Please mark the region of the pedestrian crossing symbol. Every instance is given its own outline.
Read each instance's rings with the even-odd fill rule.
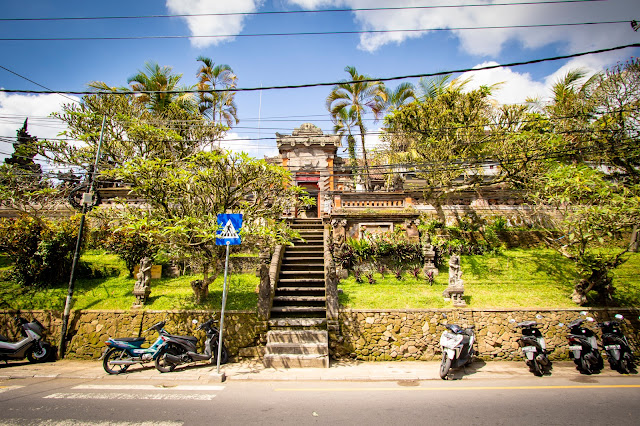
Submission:
[[[217,221],[220,228],[216,237],[216,245],[237,245],[241,244],[241,238],[239,234],[242,224],[242,214],[217,214]]]

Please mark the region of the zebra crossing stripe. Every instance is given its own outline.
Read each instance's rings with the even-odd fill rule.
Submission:
[[[107,393],[56,393],[42,397],[48,399],[96,400],[183,400],[210,401],[217,395],[205,394],[178,394],[156,393],[135,394],[129,393],[116,393],[111,392]]]
[[[220,391],[224,389],[224,386],[214,385],[181,385],[171,386],[149,385],[137,384],[139,385],[113,385],[101,384],[97,385],[87,384],[75,386],[71,389],[86,390],[140,390],[163,391]]]
[[[24,386],[17,385],[13,385],[11,386],[0,386],[0,393],[7,391],[24,387]]]

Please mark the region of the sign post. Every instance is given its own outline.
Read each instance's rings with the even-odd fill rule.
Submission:
[[[227,295],[227,282],[229,258],[230,249],[230,245],[240,245],[241,243],[239,232],[242,226],[242,214],[217,214],[217,221],[221,229],[216,237],[216,245],[226,245],[226,254],[221,311],[219,333],[219,340],[217,358],[217,374],[220,374],[220,367],[222,352],[222,346],[224,321],[224,317]]]

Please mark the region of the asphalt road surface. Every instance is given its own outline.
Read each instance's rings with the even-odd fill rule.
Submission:
[[[259,381],[212,383],[199,382],[183,383],[170,383],[118,380],[92,380],[39,378],[0,380],[0,424],[5,425],[190,425],[304,425],[308,424],[393,425],[437,424],[492,425],[640,425],[640,376],[614,377],[578,376],[574,378],[533,377],[513,379],[485,380],[370,382],[263,382]]]

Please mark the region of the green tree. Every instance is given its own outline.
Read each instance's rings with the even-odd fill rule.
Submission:
[[[627,260],[630,247],[621,236],[631,231],[632,226],[640,221],[640,185],[628,186],[609,180],[605,174],[585,165],[564,165],[559,163],[552,166],[539,182],[538,190],[532,195],[538,206],[544,208],[545,216],[551,223],[545,227],[549,230],[548,244],[569,259],[574,262],[581,277],[580,281],[576,283],[572,297],[575,302],[581,305],[587,305],[589,293],[594,291],[596,302],[607,303],[615,292],[611,272]]]
[[[244,222],[242,233],[245,244],[269,241],[285,241],[292,235],[290,229],[280,219],[284,210],[310,203],[310,198],[304,197],[302,188],[290,185],[290,175],[284,168],[253,159],[244,154],[233,154],[216,151],[197,153],[179,160],[155,158],[134,158],[108,173],[109,177],[131,183],[131,193],[147,201],[148,208],[140,209],[137,205],[118,210],[124,213],[118,222],[184,260],[198,261],[203,273],[203,280],[191,282],[198,302],[203,302],[207,298],[209,284],[221,270],[224,257],[223,248],[215,245],[215,237],[218,230],[217,213],[242,213]]]
[[[365,142],[365,136],[367,131],[364,121],[364,115],[368,113],[372,113],[376,120],[380,118],[385,108],[385,104],[387,100],[387,95],[383,83],[378,81],[372,81],[371,77],[359,74],[355,67],[347,66],[344,70],[350,74],[350,80],[345,81],[334,86],[326,100],[326,106],[333,120],[340,114],[344,114],[343,110],[346,110],[346,117],[355,117],[355,125],[358,129],[360,134],[362,151],[364,166],[364,181],[366,189],[371,191],[371,186],[367,153]]]
[[[198,81],[197,89],[207,91],[198,93],[199,110],[206,117],[214,121],[217,119],[219,123],[226,123],[227,126],[231,127],[239,122],[237,115],[237,107],[235,103],[235,93],[228,90],[235,88],[237,77],[230,66],[225,64],[215,64],[212,59],[200,55],[196,60],[202,63],[197,72]]]

